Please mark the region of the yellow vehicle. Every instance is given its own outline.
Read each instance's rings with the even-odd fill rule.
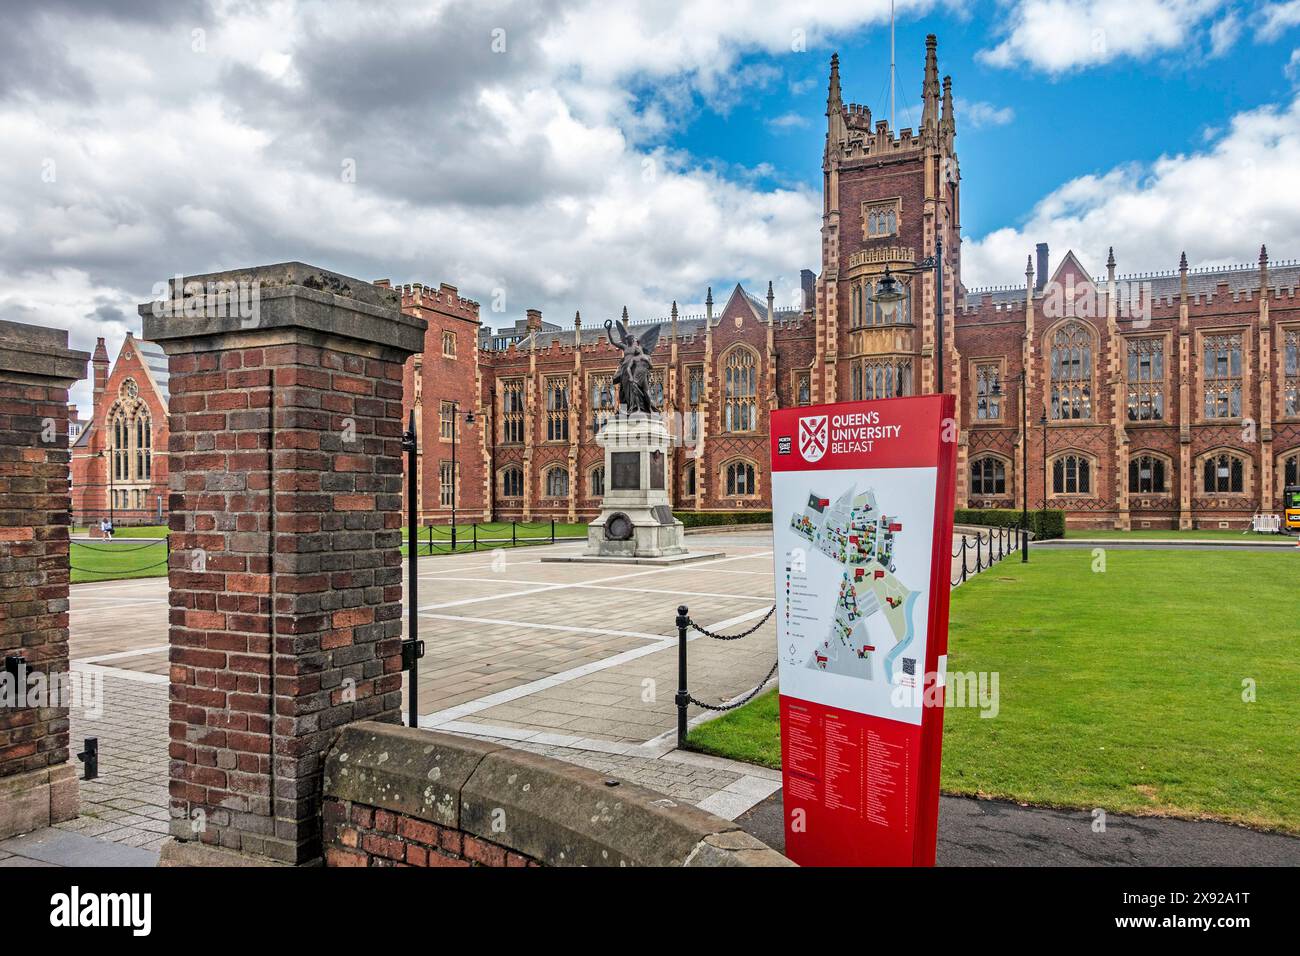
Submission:
[[[1300,533],[1300,484],[1285,487],[1283,497],[1283,526],[1286,531]]]

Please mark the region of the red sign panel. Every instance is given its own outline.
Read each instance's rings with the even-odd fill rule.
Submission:
[[[802,865],[933,865],[935,853],[954,494],[956,435],[953,396],[940,395],[778,410],[772,413],[772,484],[786,847],[787,855]]]

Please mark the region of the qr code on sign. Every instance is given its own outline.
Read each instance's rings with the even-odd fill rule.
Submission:
[[[916,659],[914,658],[903,658],[902,661],[903,672],[907,675],[914,675]]]

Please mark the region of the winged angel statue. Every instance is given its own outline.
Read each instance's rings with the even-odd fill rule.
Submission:
[[[619,405],[624,414],[650,414],[657,411],[652,401],[649,389],[649,382],[652,365],[650,359],[659,339],[660,325],[650,326],[639,338],[630,334],[624,321],[606,320],[605,327],[610,343],[623,351],[623,357],[614,378],[619,390]]]

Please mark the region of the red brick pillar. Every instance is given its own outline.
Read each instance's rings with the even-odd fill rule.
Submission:
[[[398,293],[300,263],[189,277],[168,301],[142,305],[145,338],[159,343],[170,358],[170,787],[173,842],[164,849],[164,863],[236,861],[212,847],[292,864],[319,857],[319,801],[323,756],[339,727],[360,719],[398,720],[401,703],[402,370],[404,361],[422,346],[426,322],[401,313]]]
[[[69,350],[67,331],[0,321],[0,658],[14,658],[12,671],[0,671],[0,839],[76,817],[79,791],[75,766],[69,764],[69,724],[67,706],[56,706],[68,671],[69,509],[68,387],[85,375],[88,353]]]

